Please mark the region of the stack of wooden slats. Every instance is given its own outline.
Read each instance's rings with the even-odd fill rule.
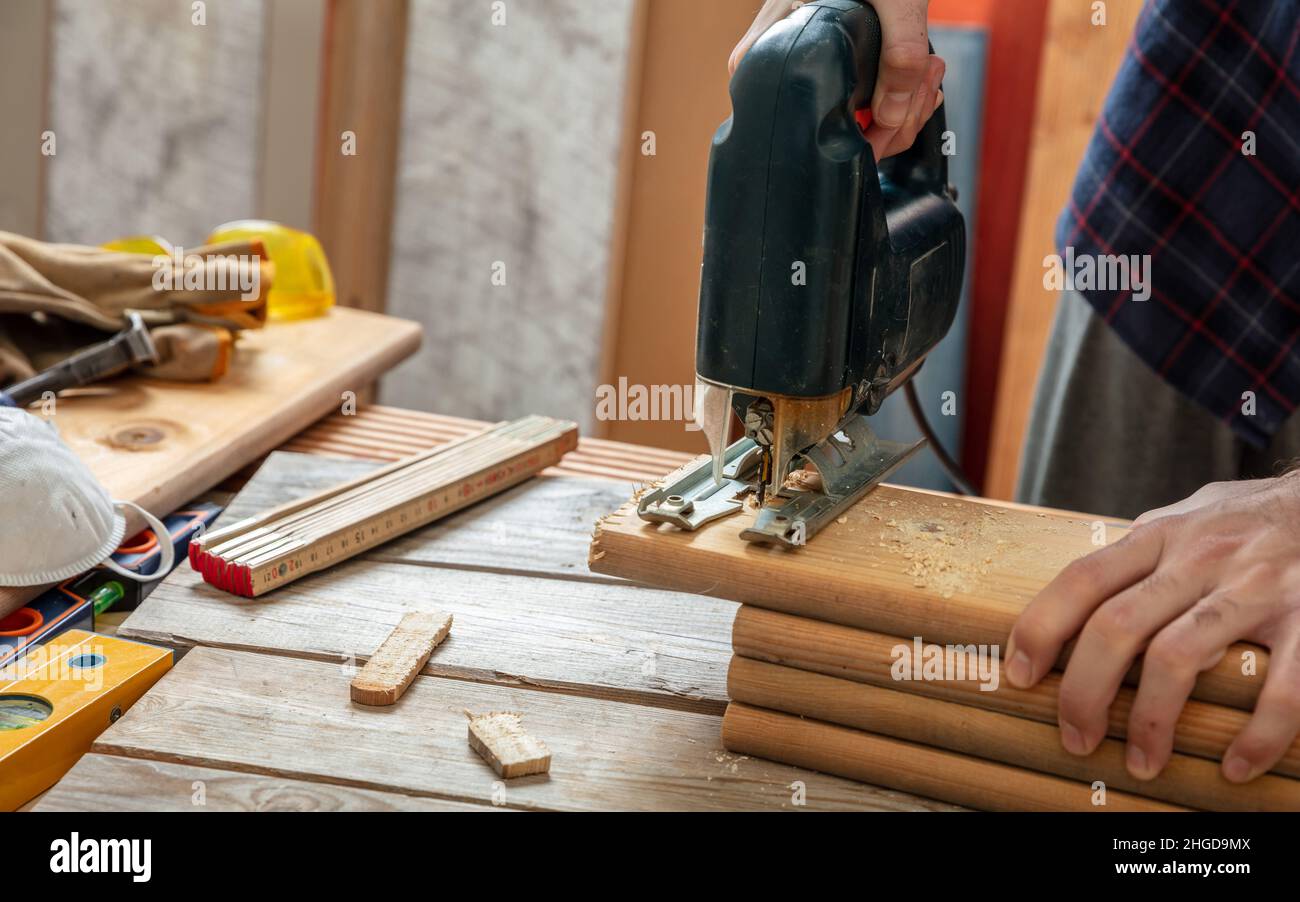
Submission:
[[[1117,540],[1124,528],[1079,518],[887,487],[879,488],[798,552],[752,546],[739,538],[740,516],[715,522],[692,534],[645,524],[631,501],[600,524],[591,549],[592,570],[665,587],[744,601],[735,621],[723,739],[729,751],[763,757],[978,808],[1020,810],[1300,809],[1300,742],[1270,774],[1245,785],[1230,784],[1220,774],[1219,758],[1248,718],[1266,670],[1266,651],[1234,646],[1216,667],[1203,673],[1177,727],[1174,757],[1158,778],[1138,781],[1126,771],[1124,737],[1134,693],[1131,678],[1111,709],[1109,737],[1085,759],[1062,750],[1056,725],[1059,670],[1031,690],[1018,690],[1002,679],[1000,651],[1020,610],[1064,564],[1095,549],[1094,536]]]

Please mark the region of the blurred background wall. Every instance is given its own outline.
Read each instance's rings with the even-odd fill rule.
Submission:
[[[249,215],[256,207],[265,25],[263,0],[223,0],[209,5],[206,26],[193,25],[191,4],[174,0],[54,0],[48,114],[58,147],[46,166],[44,238],[54,241],[93,244],[132,234],[160,234],[183,246],[198,246],[213,225]]]
[[[388,302],[388,312],[425,322],[428,336],[421,352],[384,380],[383,402],[487,419],[537,412],[576,419],[589,433],[594,426],[593,396],[601,361],[629,52],[632,36],[634,0],[551,0],[507,3],[504,25],[494,24],[489,4],[449,0],[414,0],[408,30]]]

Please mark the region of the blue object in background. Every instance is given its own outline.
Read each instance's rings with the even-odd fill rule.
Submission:
[[[955,154],[948,157],[950,182],[958,188],[958,206],[966,221],[967,242],[963,292],[957,315],[949,333],[926,359],[915,381],[924,414],[950,454],[959,460],[965,405],[964,395],[971,279],[975,250],[973,238],[976,209],[988,38],[982,27],[932,27],[929,33],[936,52],[947,64],[943,86],[947,128],[955,135]],[[886,439],[911,442],[921,438],[901,390],[890,397],[869,423],[876,434]],[[923,449],[918,455],[889,477],[888,482],[916,487],[952,491],[954,487],[929,449]],[[943,394],[949,391],[955,392],[956,416],[942,415]]]
[[[158,585],[160,580],[143,584],[123,579],[116,574],[101,567],[68,580],[37,597],[26,606],[0,620],[0,667],[16,661],[30,648],[43,643],[71,629],[82,629],[93,632],[95,625],[92,595],[108,582],[121,582],[126,594],[112,607],[114,611],[132,610]],[[211,525],[223,510],[220,506],[202,502],[163,518],[173,544],[176,563],[186,559],[190,540],[198,531]],[[151,542],[149,548],[136,552],[116,552],[112,558],[121,566],[147,575],[156,572],[160,558],[158,542]]]

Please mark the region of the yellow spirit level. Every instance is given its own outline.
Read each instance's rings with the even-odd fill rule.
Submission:
[[[12,811],[51,787],[88,751],[97,737],[132,705],[173,665],[173,653],[168,649],[72,629],[43,646],[30,649],[22,658],[0,670],[0,811]]]

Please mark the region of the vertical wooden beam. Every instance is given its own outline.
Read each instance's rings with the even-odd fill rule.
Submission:
[[[330,260],[340,304],[375,311],[385,310],[399,140],[409,0],[329,0],[326,22],[324,85],[317,148],[314,229]],[[355,141],[354,153],[348,153],[345,134]]]
[[[649,0],[644,29],[644,47],[636,109],[630,200],[626,228],[626,252],[621,263],[621,289],[606,375],[607,383],[625,375],[631,383],[647,385],[692,385],[707,167],[712,135],[730,113],[728,57],[752,21],[760,4],[754,0]],[[607,436],[620,440],[696,452],[706,449],[701,433],[686,430],[680,421],[621,421],[608,424]],[[640,134],[649,131],[655,134],[655,155],[642,154]]]
[[[1038,376],[1060,294],[1043,287],[1043,258],[1055,252],[1055,223],[1066,202],[1113,77],[1121,63],[1141,6],[1141,0],[1115,0],[1107,4],[1107,25],[1092,25],[1090,5],[1071,0],[1053,0],[1048,16],[1030,158],[1003,344],[985,490],[990,498],[1011,499],[1018,479],[1021,453]]]
[[[640,102],[645,64],[646,36],[650,0],[634,0],[628,48],[623,104],[623,125],[607,278],[605,316],[599,376],[601,384],[613,384],[617,381],[619,329],[624,289],[624,268],[629,249],[628,241],[632,211],[632,195],[635,170],[642,143],[642,130],[639,125]],[[595,420],[594,431],[597,436],[608,437],[611,427],[610,422]]]
[[[52,8],[51,0],[26,0],[22,2],[0,2],[0,108],[4,113],[4,123],[0,131],[0,229],[41,238],[43,227],[45,159],[41,153],[42,133],[47,127],[48,72],[50,59]]]
[[[325,6],[320,0],[268,0],[265,10],[264,66],[265,78],[262,118],[260,167],[257,200],[258,216],[303,229],[312,230],[314,176],[321,97]]]

